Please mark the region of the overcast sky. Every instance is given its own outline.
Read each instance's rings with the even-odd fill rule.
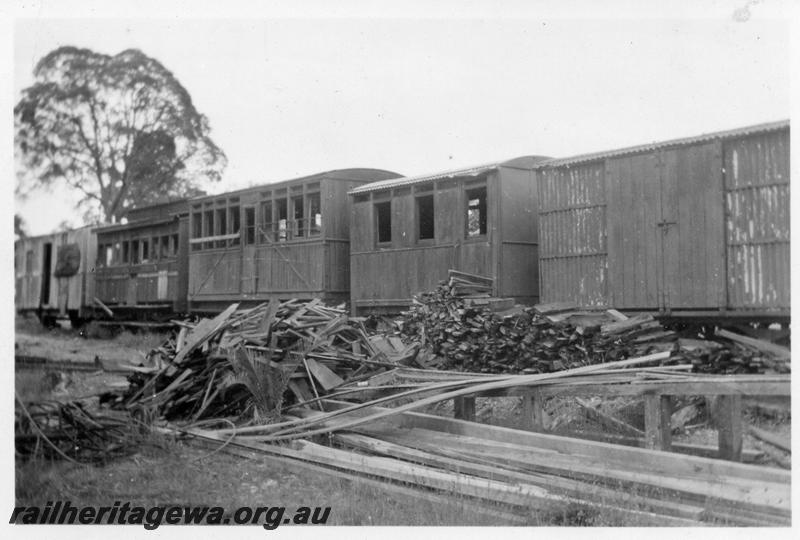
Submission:
[[[392,11],[384,18],[367,11],[335,12],[225,12],[232,19],[140,18],[89,19],[76,12],[23,11],[13,24],[13,100],[33,82],[32,70],[38,59],[58,46],[74,45],[113,55],[127,48],[138,48],[170,69],[193,97],[196,107],[209,118],[214,141],[226,152],[230,164],[214,193],[346,167],[375,167],[412,175],[532,154],[560,157],[788,118],[790,114],[790,30],[784,2],[708,1],[700,12],[692,2],[661,4],[658,10],[631,9],[629,2],[612,3],[601,13],[554,3],[539,3],[536,10],[492,11],[488,2],[470,2],[466,11]],[[61,191],[33,193],[26,201],[14,201],[32,233],[48,233],[64,220],[80,225],[73,198]],[[169,12],[127,11],[127,15],[168,17]],[[750,18],[737,22],[734,12],[747,6]],[[87,10],[86,14],[116,15],[112,12]]]

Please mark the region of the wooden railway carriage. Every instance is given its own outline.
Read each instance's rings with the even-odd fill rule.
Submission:
[[[52,324],[57,317],[70,317],[74,322],[85,316],[86,299],[91,300],[94,293],[92,274],[96,247],[90,226],[74,230],[20,239],[15,242],[15,303],[18,312],[24,314],[32,313],[38,315],[44,324]]]
[[[789,221],[789,122],[785,121],[601,153],[548,161],[537,169],[540,209],[540,286],[543,302],[574,301],[583,305],[612,306],[621,309],[658,311],[663,315],[788,320],[790,306]]]
[[[252,303],[271,299],[320,298],[330,303],[348,300],[350,224],[347,212],[347,191],[361,184],[398,177],[396,173],[373,169],[344,169],[218,195],[191,200],[188,300],[192,311],[215,311],[233,301]]]
[[[447,278],[448,268],[493,277],[494,296],[512,297],[525,302],[538,301],[537,194],[533,166],[544,158],[528,156],[502,162],[430,175],[401,178],[365,185],[352,190],[351,261],[351,309],[355,312],[397,312],[408,307],[414,294],[434,289],[439,281]]]
[[[95,277],[96,297],[114,312],[115,318],[132,319],[155,319],[186,311],[187,273],[187,229],[188,201],[182,200],[132,210],[129,214],[127,223],[104,226],[96,229],[97,253]],[[103,312],[90,296],[89,301],[100,317]]]

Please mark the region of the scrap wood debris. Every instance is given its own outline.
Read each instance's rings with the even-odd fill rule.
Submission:
[[[234,304],[213,319],[202,319],[196,323],[180,322],[181,332],[150,353],[148,360],[152,367],[132,367],[129,391],[118,400],[125,407],[151,417],[162,417],[168,420],[199,420],[224,417],[268,418],[281,408],[287,390],[295,402],[312,401],[346,383],[368,377],[379,369],[390,368],[415,355],[416,347],[403,345],[398,338],[390,339],[368,333],[361,319],[349,317],[343,309],[324,306],[319,299],[306,302],[291,300],[283,302],[274,301],[249,309],[238,310],[238,304]]]
[[[653,352],[668,350],[674,351],[669,363],[691,363],[697,372],[734,374],[749,373],[789,373],[788,349],[722,330],[712,339],[683,338],[676,332],[665,328],[648,313],[629,318],[615,310],[593,310],[582,308],[573,303],[556,303],[524,308],[520,306],[510,307],[501,299],[491,298],[486,290],[491,290],[491,279],[452,271],[449,280],[440,284],[434,291],[418,295],[400,323],[405,339],[419,342],[421,348],[416,360],[420,367],[489,373],[547,373],[580,366],[612,361]]]
[[[78,462],[102,462],[114,457],[127,455],[131,452],[129,419],[109,413],[91,412],[90,407],[79,400],[67,402],[49,401],[25,403],[17,396],[15,411],[15,448],[18,455],[25,457],[43,456],[47,458],[64,458]]]
[[[543,374],[478,376],[452,374],[442,381],[364,403],[323,400],[325,412],[308,407],[293,410],[295,416],[274,424],[223,429],[183,429],[189,436],[319,466],[330,467],[356,476],[367,475],[430,490],[456,490],[463,496],[526,509],[576,503],[598,511],[612,510],[661,524],[720,523],[751,525],[787,524],[791,518],[790,499],[790,472],[781,470],[651,450],[613,445],[478,424],[418,413],[417,409],[447,399],[524,384],[528,386],[579,383],[589,379],[609,384],[634,384],[652,374],[656,380],[691,380],[708,376],[677,372],[667,375],[662,368],[645,366],[663,361],[671,353],[663,352],[643,357]],[[403,400],[390,409],[384,406],[399,399]],[[319,444],[332,441],[336,447]]]

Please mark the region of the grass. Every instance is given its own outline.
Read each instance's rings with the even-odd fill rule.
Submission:
[[[159,347],[168,337],[168,333],[150,332],[146,331],[134,332],[128,330],[124,330],[112,338],[114,342],[125,347],[138,350],[144,352],[148,352],[153,349]]]
[[[207,457],[208,451],[164,438],[151,436],[143,442],[139,452],[134,456],[102,466],[76,465],[64,462],[48,462],[41,459],[26,463],[18,461],[16,468],[16,492],[17,506],[42,505],[47,501],[69,500],[72,505],[109,505],[117,500],[143,506],[169,505],[184,506],[221,506],[229,513],[242,506],[284,506],[289,511],[302,506],[332,507],[328,525],[426,525],[431,526],[482,525],[508,525],[500,519],[493,520],[476,514],[456,496],[449,502],[437,505],[415,497],[396,493],[358,482],[288,467],[265,458],[249,459],[218,453]]]

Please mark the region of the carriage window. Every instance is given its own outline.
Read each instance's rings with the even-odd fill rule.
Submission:
[[[272,206],[272,201],[264,201],[261,205],[261,215],[262,219],[260,241],[270,243],[273,241]]]
[[[239,235],[240,232],[240,206],[232,206],[229,210],[230,217],[229,221],[230,225],[229,234],[235,234]],[[229,241],[229,245],[237,246],[240,242],[239,236]]]
[[[487,221],[486,186],[466,191],[467,199],[467,237],[473,237],[487,234]]]
[[[202,231],[202,212],[193,212],[191,217],[192,225],[192,233],[191,235],[192,239],[200,238],[203,236]],[[200,249],[200,244],[195,242],[192,246],[192,250]]]
[[[215,235],[214,228],[214,210],[209,210],[204,213],[204,226],[203,237],[209,237]],[[203,247],[207,249],[213,247],[213,242],[203,242]]]
[[[244,240],[246,245],[250,245],[255,243],[255,225],[256,221],[255,216],[255,207],[245,207],[245,235]]]
[[[216,210],[217,216],[217,227],[212,235],[223,235],[227,234],[227,223],[226,214],[227,210],[225,208],[221,208]],[[226,245],[226,240],[219,240],[215,242],[215,247],[220,248]]]
[[[286,199],[279,199],[276,201],[278,222],[277,225],[277,241],[283,242],[289,239],[287,228],[287,203]]]
[[[32,272],[33,264],[33,250],[28,250],[26,251],[25,262],[25,270],[26,274],[30,274]]]
[[[169,258],[171,254],[170,251],[169,240],[169,236],[162,236],[159,243],[160,244],[159,255],[161,259]]]
[[[130,259],[129,254],[129,250],[130,246],[128,241],[126,241],[122,243],[122,263],[125,264],[129,263]]]
[[[102,267],[106,266],[105,253],[106,248],[105,244],[98,243],[97,254],[96,259],[96,263],[95,263],[97,267]]]
[[[321,204],[320,193],[313,193],[308,195],[309,217],[310,222],[309,225],[309,236],[320,235],[322,224]]]
[[[104,251],[105,259],[105,266],[111,266],[114,261],[113,253],[114,255],[114,249],[111,244],[107,244]]]
[[[391,202],[389,201],[376,203],[374,206],[376,219],[377,243],[386,243],[391,242]]]
[[[418,238],[421,240],[434,238],[434,200],[433,195],[417,197]]]
[[[150,252],[149,248],[150,244],[148,239],[143,239],[141,240],[142,250],[142,263],[148,262],[150,259]]]
[[[301,237],[305,236],[304,217],[304,209],[303,207],[304,201],[302,196],[297,196],[292,198],[293,212],[293,229],[296,236]]]
[[[179,236],[178,234],[174,234],[173,236],[172,234],[172,243],[171,254],[172,256],[176,256],[178,255],[179,245]]]
[[[139,241],[134,239],[131,243],[130,252],[131,256],[130,261],[133,264],[139,264]]]

